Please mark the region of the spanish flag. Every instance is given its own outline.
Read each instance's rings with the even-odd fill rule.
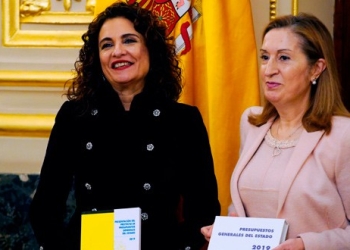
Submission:
[[[247,107],[260,104],[260,99],[257,56],[252,15],[250,0],[228,1],[190,0],[118,0],[129,2],[138,2],[145,8],[151,9],[155,14],[161,16],[161,20],[165,22],[168,28],[168,34],[175,37],[177,51],[181,58],[181,64],[184,74],[184,91],[179,101],[197,106],[201,112],[208,131],[214,160],[215,172],[218,180],[219,198],[222,208],[222,215],[227,215],[228,207],[231,201],[230,194],[230,178],[239,155],[239,123],[241,114]],[[96,0],[95,15],[102,11],[116,0]]]

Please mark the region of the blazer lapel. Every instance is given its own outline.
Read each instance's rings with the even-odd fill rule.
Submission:
[[[318,142],[324,133],[324,131],[308,132],[304,129],[290,159],[287,166],[281,181],[281,185],[279,191],[277,215],[279,214],[285,201],[286,197],[291,186],[298,173],[304,164],[307,158],[312,152],[316,146]]]
[[[270,121],[263,125],[259,127],[253,127],[247,135],[245,145],[242,151],[234,170],[234,173],[231,178],[231,196],[235,209],[239,216],[246,216],[244,208],[238,192],[238,180],[242,172],[259,147],[263,140],[267,132],[270,128],[273,122],[273,118]],[[234,182],[236,185],[233,190],[232,185]]]

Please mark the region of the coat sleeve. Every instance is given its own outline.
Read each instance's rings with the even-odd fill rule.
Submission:
[[[72,183],[72,172],[70,154],[72,153],[71,146],[71,140],[72,136],[70,133],[71,129],[69,120],[68,101],[62,105],[56,116],[54,125],[51,131],[43,163],[40,174],[38,185],[31,204],[29,214],[30,222],[39,245],[46,249],[69,249],[64,247],[64,223],[66,208],[66,201],[70,191]]]
[[[191,246],[191,249],[198,249],[206,242],[203,236],[200,232],[200,228],[213,223],[216,215],[220,215],[220,204],[218,198],[218,193],[217,182],[214,170],[213,160],[207,131],[198,108],[194,107],[187,114],[186,129],[181,130],[183,143],[180,144],[184,155],[180,157],[184,160],[182,168],[184,170],[183,177],[184,183],[181,184],[182,188],[183,206],[183,215],[184,221],[182,226],[181,237],[183,240],[183,250],[187,246]]]
[[[337,136],[337,141],[333,141],[339,145],[338,153],[328,149],[329,154],[336,154],[336,159],[334,171],[335,179],[334,184],[336,185],[345,213],[346,217],[344,220],[343,224],[336,228],[319,232],[307,232],[299,235],[303,240],[306,250],[320,250],[339,249],[350,250],[350,123],[348,118],[346,127],[338,130],[338,128],[332,128],[337,129],[337,133],[340,132],[340,136]]]

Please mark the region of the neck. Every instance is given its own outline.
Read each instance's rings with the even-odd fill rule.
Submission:
[[[130,110],[131,103],[135,95],[139,94],[142,90],[142,88],[138,88],[130,89],[129,88],[123,89],[118,89],[114,88],[115,90],[118,94],[121,101],[123,105],[125,110]]]
[[[132,96],[119,95],[120,98],[123,106],[126,111],[129,111],[130,109],[131,103],[133,99],[134,95]]]
[[[279,118],[273,123],[275,124],[274,133],[275,137],[279,140],[289,140],[297,138],[300,134],[300,133],[302,126],[302,122],[300,119],[288,122],[286,121],[284,121],[280,118]]]

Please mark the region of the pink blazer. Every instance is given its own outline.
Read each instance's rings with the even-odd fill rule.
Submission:
[[[341,250],[350,249],[350,122],[350,118],[334,116],[332,122],[332,130],[328,136],[322,131],[313,132],[309,133],[303,130],[282,178],[278,199],[278,206],[276,218],[285,218],[289,224],[289,228],[287,238],[294,238],[299,236],[303,239],[306,250]],[[251,107],[244,112],[241,118],[240,128],[241,138],[240,156],[231,178],[231,193],[232,203],[228,212],[235,211],[240,216],[245,217],[245,211],[239,193],[237,184],[242,171],[253,156],[273,122],[273,119],[259,127],[253,126],[248,122],[247,117],[250,112],[261,113],[262,107]]]

